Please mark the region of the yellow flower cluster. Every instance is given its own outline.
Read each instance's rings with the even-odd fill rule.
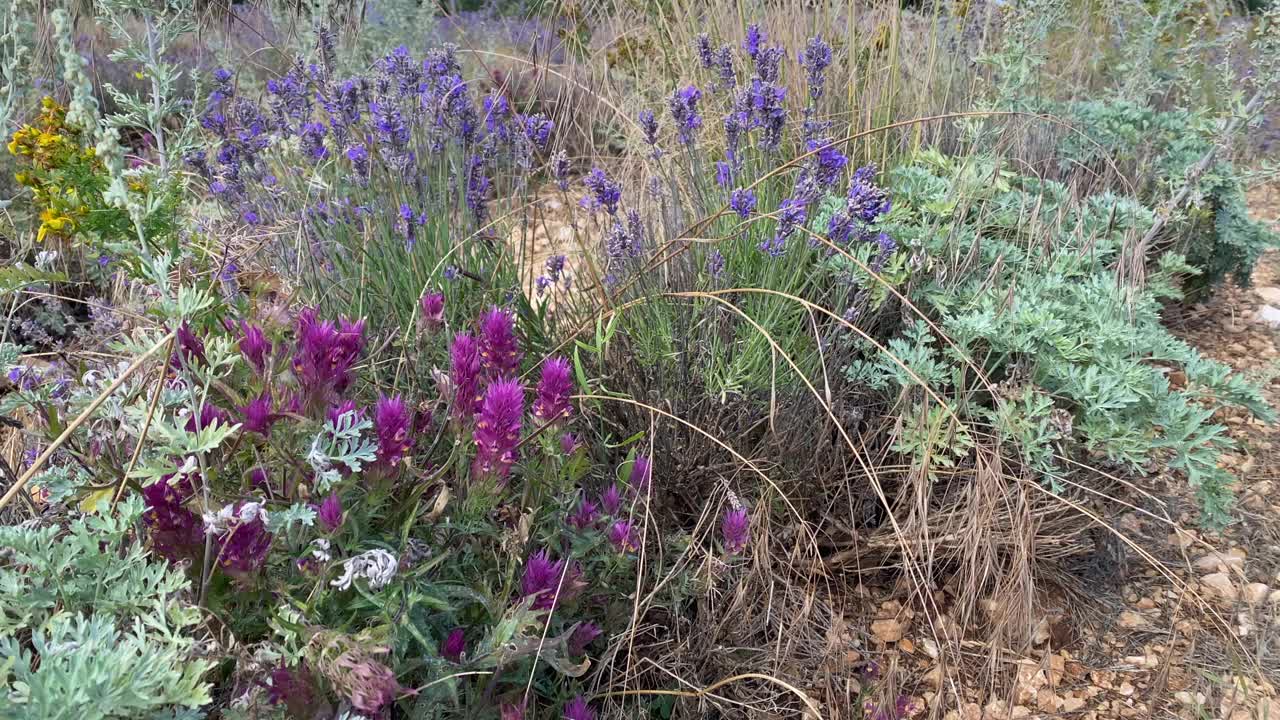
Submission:
[[[79,219],[86,215],[89,209],[81,200],[76,188],[64,186],[59,171],[76,164],[88,164],[92,171],[95,159],[94,148],[79,149],[79,132],[65,124],[66,110],[49,96],[42,100],[42,110],[35,124],[22,127],[14,133],[7,146],[12,155],[29,163],[30,170],[15,173],[16,182],[33,191],[36,206],[42,208],[37,239],[43,241],[48,235],[67,236],[73,232]]]

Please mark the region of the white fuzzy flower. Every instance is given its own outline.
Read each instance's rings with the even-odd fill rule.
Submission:
[[[316,538],[310,543],[312,556],[319,562],[326,563],[331,560],[330,547],[330,541],[325,538]]]
[[[342,575],[330,583],[341,590],[349,589],[353,581],[360,578],[367,579],[370,589],[378,590],[390,583],[398,570],[398,559],[385,550],[373,549],[344,561]]]

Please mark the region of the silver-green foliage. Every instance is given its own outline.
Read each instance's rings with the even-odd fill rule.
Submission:
[[[196,717],[195,709],[210,702],[209,685],[202,679],[212,664],[198,658],[193,630],[200,622],[200,611],[182,601],[189,585],[182,573],[166,563],[152,562],[133,532],[144,508],[136,496],[120,504],[115,513],[89,514],[72,521],[68,528],[12,526],[0,527],[0,546],[7,549],[0,572],[0,670],[5,684],[0,690],[0,717],[58,719]],[[175,713],[174,707],[192,710]]]

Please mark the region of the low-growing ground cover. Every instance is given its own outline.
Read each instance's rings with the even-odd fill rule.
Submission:
[[[1246,187],[1273,170],[1246,143],[1276,91],[1262,81],[1280,60],[1274,13],[1227,23],[1225,10],[1174,3],[1091,12],[1064,3],[786,8],[804,22],[783,22],[768,9],[543,6],[536,13],[472,15],[405,3],[219,9],[120,1],[46,15],[18,0],[3,21],[7,170],[4,365],[3,618],[1,714],[23,717],[691,717],[904,717],[1104,710],[1112,698],[1056,692],[1061,679],[1111,667],[1088,656],[1105,596],[1146,572],[1187,591],[1150,528],[1210,539],[1239,525],[1240,423],[1272,423],[1264,376],[1245,376],[1181,339],[1165,320],[1249,277],[1276,235],[1247,212]],[[1206,708],[1238,690],[1260,708],[1268,648],[1228,681],[1177,684],[1194,702],[1146,700],[1145,711]],[[1241,645],[1242,618],[1203,630]]]

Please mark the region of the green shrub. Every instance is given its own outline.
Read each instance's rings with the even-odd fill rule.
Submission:
[[[105,509],[74,519],[67,528],[12,526],[0,527],[0,547],[7,549],[0,572],[0,667],[6,685],[0,695],[0,716],[32,718],[154,718],[197,717],[172,708],[195,709],[210,702],[209,686],[204,677],[213,664],[199,658],[194,635],[202,614],[188,603],[189,584],[181,572],[167,563],[150,561],[145,545],[134,536],[144,505],[136,495],[122,502],[114,514]]]

